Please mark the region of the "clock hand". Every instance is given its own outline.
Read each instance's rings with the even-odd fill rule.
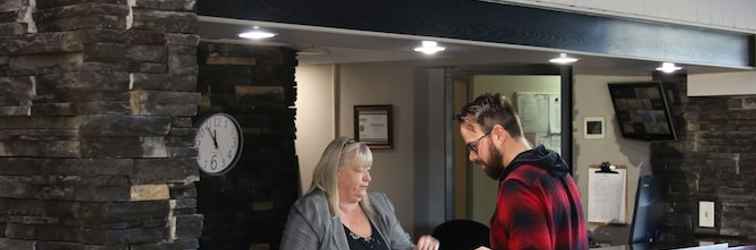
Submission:
[[[218,147],[217,131],[216,130],[213,130],[214,136],[215,147],[218,148]]]
[[[218,146],[217,140],[216,138],[216,134],[208,128],[206,128],[206,129],[211,136],[212,139],[215,147],[217,150]]]

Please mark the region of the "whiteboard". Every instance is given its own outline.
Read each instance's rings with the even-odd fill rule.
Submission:
[[[561,114],[561,95],[557,92],[534,92],[520,91],[515,93],[515,98],[517,111],[523,131],[524,135],[529,142],[536,145],[542,144],[548,149],[561,153]]]
[[[626,223],[626,169],[615,168],[616,174],[608,173],[595,173],[600,168],[589,168],[589,174],[588,221],[600,223]]]
[[[551,122],[561,123],[561,120],[555,120],[552,116],[557,114],[552,114],[551,110],[554,106],[550,103],[553,101],[552,96],[558,96],[558,93],[538,92],[516,92],[515,94],[517,110],[524,132],[543,134],[549,134]],[[559,118],[561,115],[561,107],[559,106],[558,111]],[[561,132],[561,126],[559,130]]]

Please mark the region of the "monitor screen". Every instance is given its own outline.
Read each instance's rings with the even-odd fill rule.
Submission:
[[[623,136],[627,138],[652,141],[657,140],[676,140],[676,135],[669,109],[668,98],[662,86],[662,82],[633,82],[631,83],[609,83],[608,85],[616,116],[618,125]]]
[[[660,195],[657,189],[656,181],[652,175],[639,176],[638,187],[636,197],[632,223],[630,230],[630,243],[653,243],[658,240],[660,221],[663,215],[663,207]]]

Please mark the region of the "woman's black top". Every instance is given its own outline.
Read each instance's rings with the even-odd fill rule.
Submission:
[[[371,227],[372,235],[366,238],[364,238],[352,232],[349,228],[344,225],[344,229],[350,250],[390,250],[378,231],[373,225],[374,224],[370,223]]]

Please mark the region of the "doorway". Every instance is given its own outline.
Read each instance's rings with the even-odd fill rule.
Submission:
[[[572,68],[568,66],[542,65],[526,65],[458,68],[452,75],[453,93],[453,112],[457,112],[467,103],[483,93],[497,93],[513,104],[520,117],[525,138],[534,146],[542,145],[561,154],[572,170]],[[453,218],[474,220],[487,225],[495,207],[495,198],[498,192],[497,181],[491,179],[478,169],[470,167],[463,140],[457,131],[455,123],[453,134],[453,170],[451,174],[452,184]]]

